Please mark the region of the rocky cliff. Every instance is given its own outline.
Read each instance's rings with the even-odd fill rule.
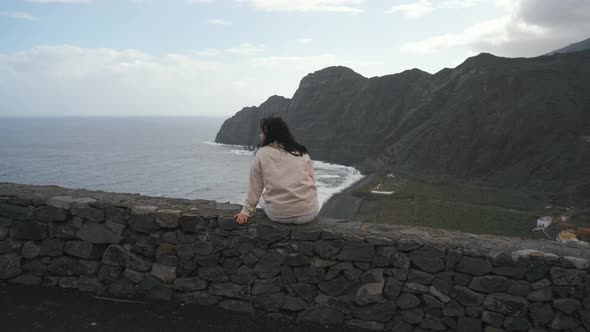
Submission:
[[[220,143],[251,144],[257,140],[257,120],[266,114],[275,113],[284,117],[299,140],[309,148],[312,158],[354,166],[366,171],[389,167],[423,176],[440,176],[467,181],[475,180],[493,185],[555,193],[564,200],[590,206],[590,51],[532,58],[501,58],[486,53],[470,58],[454,69],[444,69],[434,75],[415,69],[380,77],[366,78],[345,67],[330,67],[305,76],[291,100],[273,96],[259,107],[245,108],[224,123],[215,140]]]

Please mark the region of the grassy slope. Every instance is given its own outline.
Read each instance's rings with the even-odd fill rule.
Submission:
[[[356,220],[367,222],[428,226],[437,228],[461,230],[472,233],[516,236],[526,238],[546,238],[542,232],[531,232],[538,218],[545,215],[558,216],[563,213],[563,209],[558,207],[546,208],[547,204],[542,195],[511,191],[502,191],[485,188],[471,187],[448,183],[428,183],[415,178],[378,176],[370,183],[358,189],[355,194],[364,198],[357,213]],[[382,184],[381,190],[388,191],[392,190],[396,193],[390,196],[370,194],[370,190],[378,183]],[[579,227],[590,226],[590,217],[579,215],[572,220]]]

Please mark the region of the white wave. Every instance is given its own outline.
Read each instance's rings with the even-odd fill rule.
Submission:
[[[229,153],[232,153],[240,155],[248,155],[252,156],[254,155],[254,151],[250,150],[242,149],[232,149],[234,150],[230,150]]]
[[[206,141],[201,143],[205,144],[219,146],[236,147],[244,148],[245,147],[244,145],[230,144],[219,143],[212,141]]]
[[[320,179],[334,178],[338,178],[342,177],[340,175],[330,174],[319,174],[315,176],[317,177],[315,178]]]
[[[321,206],[326,202],[333,196],[341,192],[352,185],[360,180],[364,177],[359,171],[351,167],[343,166],[353,170],[348,174],[343,177],[343,181],[338,185],[333,187],[325,186],[327,187],[322,186],[318,186],[318,199]]]

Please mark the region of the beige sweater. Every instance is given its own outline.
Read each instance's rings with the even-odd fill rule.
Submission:
[[[308,155],[295,156],[279,148],[274,143],[258,149],[251,167],[248,190],[241,213],[251,216],[255,211],[261,195],[265,202],[265,210],[274,217],[285,218],[304,215],[314,212],[319,206],[315,178],[312,161]]]

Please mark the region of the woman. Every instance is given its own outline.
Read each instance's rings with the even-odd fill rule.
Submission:
[[[285,121],[278,117],[263,118],[260,124],[260,143],[251,167],[248,190],[242,211],[234,216],[238,224],[245,224],[255,211],[259,201],[269,219],[278,223],[299,224],[308,223],[316,217],[319,210],[313,165],[306,148],[294,140]]]

